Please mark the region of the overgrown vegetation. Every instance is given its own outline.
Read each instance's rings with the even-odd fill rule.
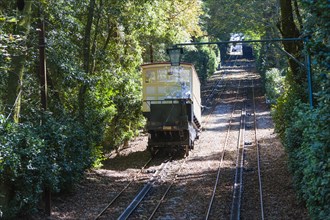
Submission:
[[[282,72],[278,69],[277,68],[273,68],[266,71],[264,79],[265,85],[266,98],[268,103],[276,103],[276,101],[279,97],[284,91],[284,76],[282,76]]]
[[[112,1],[94,0],[72,1],[61,0],[53,1],[12,1],[6,0],[0,2],[0,139],[0,212],[7,218],[21,215],[25,216],[36,210],[46,188],[54,192],[60,192],[72,189],[83,175],[85,170],[94,166],[99,166],[102,159],[102,152],[116,149],[131,138],[138,134],[138,130],[143,127],[144,119],[141,113],[141,87],[139,67],[143,62],[167,61],[166,48],[176,43],[189,41],[193,36],[197,38],[203,34],[198,22],[202,11],[201,1],[161,0],[146,0]],[[46,82],[39,77],[40,62],[39,50],[44,45],[39,42],[42,22],[45,22],[47,78]],[[41,96],[43,84],[47,85],[47,103]]]
[[[189,62],[194,64],[196,70],[202,83],[211,75],[215,72],[219,62],[219,53],[217,46],[211,45],[207,46],[203,45],[205,46],[197,46],[196,49],[186,50],[183,57],[183,61]]]
[[[3,207],[5,217],[12,217],[19,213],[24,216],[37,208],[42,193],[46,187],[55,192],[62,190],[69,190],[81,177],[84,170],[92,165],[98,155],[94,153],[97,149],[93,144],[96,136],[90,133],[75,121],[68,118],[64,115],[60,118],[56,119],[50,115],[45,115],[43,121],[42,125],[38,124],[40,119],[36,118],[36,123],[31,122],[21,123],[20,124],[5,120],[2,115],[0,119],[0,131],[1,135],[0,142],[1,150],[0,167],[1,173],[0,180],[5,191],[1,191],[2,195],[7,201],[8,205]]]
[[[312,2],[308,1],[302,1],[301,8],[303,19],[303,27],[299,32],[311,35],[307,45],[302,52],[306,53],[308,51],[312,57],[313,95],[313,107],[309,106],[306,74],[306,70],[291,67],[286,78],[287,80],[285,89],[281,96],[277,99],[277,103],[274,107],[274,119],[276,123],[276,130],[279,134],[290,158],[290,168],[294,178],[294,183],[301,200],[305,202],[312,219],[326,219],[330,214],[330,192],[329,188],[330,178],[330,129],[329,125],[330,107],[330,93],[329,86],[330,81],[329,66],[326,62],[330,59],[329,53],[324,52],[330,50],[328,42],[329,27],[328,24],[329,16],[323,13],[326,7],[329,9],[329,3],[325,1]],[[299,53],[294,55],[299,58]]]
[[[324,11],[329,9],[330,5],[327,1],[302,1],[304,13],[304,28],[300,30],[311,37],[306,49],[312,55],[314,104],[312,109],[306,104],[307,96],[307,89],[295,88],[300,87],[306,88],[305,84],[300,85],[291,81],[286,90],[280,98],[278,103],[275,107],[275,116],[276,128],[281,136],[290,158],[290,167],[294,177],[294,183],[301,199],[305,201],[310,215],[312,219],[326,219],[330,214],[330,191],[329,187],[330,181],[330,129],[329,125],[330,119],[330,81],[329,66],[330,54],[325,52],[330,50],[329,43],[328,45],[330,31],[329,26],[329,15]],[[298,91],[302,91],[306,98],[302,98]]]

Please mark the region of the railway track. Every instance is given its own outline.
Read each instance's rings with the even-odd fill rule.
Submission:
[[[240,219],[240,214],[242,195],[243,186],[244,156],[245,144],[244,140],[245,126],[245,118],[246,114],[245,105],[241,113],[241,117],[240,128],[237,147],[236,166],[235,170],[235,174],[233,190],[233,198],[231,208],[231,212],[230,219],[232,220],[236,219]]]
[[[244,190],[249,187],[245,187],[246,181],[246,175],[249,174],[249,169],[245,165],[246,160],[245,155],[249,155],[249,164],[252,160],[252,147],[256,146],[257,155],[255,160],[260,158],[258,146],[257,133],[255,111],[253,81],[251,86],[247,84],[252,80],[240,79],[235,78],[235,73],[224,73],[213,83],[213,87],[209,88],[209,94],[204,95],[204,103],[208,103],[213,105],[203,112],[205,126],[208,122],[209,118],[216,119],[211,115],[221,106],[231,106],[232,110],[227,126],[227,132],[225,140],[217,152],[221,152],[218,162],[218,167],[212,192],[210,196],[205,219],[220,219],[224,218],[237,219],[244,215],[244,210],[245,206],[244,199]],[[149,181],[140,186],[140,189],[136,191],[134,198],[129,199],[126,203],[130,203],[125,210],[121,204],[121,211],[116,218],[121,219],[155,219],[160,216],[163,216],[163,211],[159,210],[162,206],[167,207],[164,203],[168,203],[175,194],[173,188],[180,184],[180,174],[183,166],[190,157],[185,157],[181,162],[181,166],[176,163],[180,160],[164,163],[163,167],[158,170]],[[259,179],[258,186],[260,194],[259,198],[260,202],[260,214],[259,219],[264,219],[263,206],[260,161],[257,161]],[[104,215],[109,208],[105,207],[103,214],[94,219],[109,219],[108,215]],[[228,170],[232,163],[236,168]],[[248,87],[252,88],[251,92],[246,92]],[[239,80],[238,87],[233,90]],[[236,145],[233,146],[234,139],[236,139]],[[253,139],[252,137],[253,132],[255,134]]]
[[[141,197],[138,205],[134,208],[128,207],[118,219],[123,220],[129,217],[132,219],[152,219],[156,217],[158,210],[162,204],[167,198],[170,191],[175,184],[179,175],[180,175],[182,169],[187,160],[187,156],[181,160],[169,163],[167,168],[161,171],[157,178],[150,186],[150,190]],[[138,196],[134,199],[138,201]]]
[[[214,206],[215,198],[217,193],[217,189],[220,179],[221,170],[223,169],[223,164],[226,150],[228,147],[228,142],[230,134],[231,129],[233,124],[233,120],[235,113],[236,101],[234,105],[232,108],[232,112],[230,116],[230,118],[228,122],[226,136],[225,141],[221,150],[221,156],[219,159],[219,166],[218,166],[216,178],[211,197],[205,219],[209,219],[211,215],[213,204]],[[236,99],[238,98],[239,91],[240,87],[240,83],[239,83],[237,88]]]
[[[172,161],[173,157],[171,156],[164,160],[161,166],[156,170],[148,181],[143,184],[138,184],[138,186],[132,186],[137,176],[143,172],[147,166],[149,166],[154,159],[154,157],[150,158],[143,166],[133,179],[127,183],[123,189],[119,192],[117,194],[103,209],[94,219],[113,219],[113,218],[122,220],[127,219],[135,215],[141,215],[141,212],[145,212],[142,214],[144,217],[150,215],[149,220],[156,214],[157,210],[175,182],[178,175],[187,158],[186,156],[182,161]],[[131,196],[129,202],[127,195],[124,195],[130,187],[139,188],[139,190],[135,190],[134,197]],[[148,205],[143,205],[143,203],[150,203],[150,196],[153,204],[157,201],[157,205],[152,206]],[[117,202],[123,197],[127,206],[123,206],[123,204]],[[170,183],[168,186],[164,185],[162,186],[163,182]],[[178,167],[176,163],[180,163],[179,170],[174,167]],[[148,207],[148,210],[143,210],[143,207]],[[157,200],[155,200],[155,196],[156,194]],[[150,207],[154,209],[150,211]],[[118,212],[118,209],[123,211]],[[166,188],[164,191],[164,186]]]
[[[258,200],[259,206],[254,208],[255,212],[254,216],[258,219],[265,219],[263,196],[262,178],[261,169],[261,159],[260,148],[258,138],[258,131],[256,113],[255,100],[254,81],[252,78],[251,83],[251,89],[248,94],[247,101],[246,117],[245,134],[245,139],[244,146],[246,150],[245,159],[246,164],[245,167],[245,179],[244,177],[245,192],[250,195],[252,191],[259,195],[254,199]],[[245,210],[250,209],[251,208],[247,201],[247,197],[242,204],[243,210],[235,210],[236,213],[242,213],[242,215],[245,215]],[[233,215],[231,219],[238,219],[237,215]]]
[[[235,204],[240,204],[240,193],[242,188],[243,160],[244,151],[241,147],[244,140],[245,105],[246,84],[246,80],[242,78],[239,82],[236,89],[236,91],[231,94],[237,94],[232,98],[233,102],[231,105],[232,110],[228,121],[225,141],[222,143],[221,155],[219,159],[219,166],[218,166],[216,178],[212,192],[205,219],[223,218],[227,218],[230,213],[230,200],[232,192],[235,194]],[[231,171],[228,172],[228,166],[231,167],[231,164],[236,164],[235,172]],[[229,186],[231,186],[231,190],[223,190]],[[220,210],[219,207],[223,207]],[[225,160],[227,161],[225,165]]]
[[[244,193],[243,188],[245,184],[243,177],[245,169],[244,165],[245,161],[245,153],[246,147],[255,146],[256,157],[251,157],[248,162],[251,163],[251,160],[255,160],[257,169],[258,179],[258,190],[254,190],[259,192],[259,210],[258,219],[264,219],[263,200],[260,161],[260,156],[257,135],[255,105],[254,88],[253,79],[250,86],[247,84],[242,86],[245,90],[241,96],[241,100],[238,99],[239,93],[239,88],[237,91],[234,105],[227,127],[227,131],[225,141],[222,148],[216,178],[211,197],[206,214],[205,219],[224,218],[237,219],[241,219],[241,214],[243,195]],[[240,111],[239,133],[238,133],[236,153],[234,158],[235,160],[235,169],[232,190],[232,197],[231,201],[230,212],[222,210],[222,217],[219,212],[220,203],[227,203],[224,195],[220,195],[223,191],[218,192],[217,188],[225,186],[219,182],[229,182],[228,178],[221,177],[221,173],[224,168],[223,164],[226,153],[226,149],[228,148],[228,141],[233,122],[233,117],[235,114],[235,107],[241,105],[238,103],[244,104],[238,109],[236,111]],[[251,91],[246,90],[251,86]],[[228,209],[228,205],[224,209]],[[245,132],[247,128],[248,132]],[[252,139],[252,135],[254,135]]]
[[[127,200],[125,193],[131,194],[132,191],[137,191],[137,189],[141,187],[141,184],[137,184],[137,186],[133,186],[136,181],[137,177],[144,172],[147,167],[151,165],[151,163],[155,160],[155,156],[157,156],[158,152],[157,150],[156,153],[156,154],[147,161],[139,170],[135,175],[122,189],[122,190],[117,193],[116,194],[110,202],[96,215],[94,219],[97,220],[97,219],[108,218],[108,215],[112,208],[116,209],[121,206],[120,201],[121,198],[124,198],[124,200]],[[129,188],[133,188],[133,190],[129,190]],[[165,164],[167,163],[163,163],[161,164]],[[168,160],[167,158],[165,161]]]

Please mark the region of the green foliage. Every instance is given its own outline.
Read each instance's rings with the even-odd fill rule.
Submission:
[[[273,68],[265,72],[265,87],[267,99],[272,103],[275,103],[277,98],[284,92],[284,78],[282,75],[281,71],[275,68]]]
[[[2,116],[1,118],[0,130],[1,134],[0,144],[1,148],[0,159],[0,177],[1,183],[8,186],[9,189],[6,193],[10,195],[8,204],[1,204],[5,209],[4,214],[10,216],[20,212],[22,213],[29,212],[36,207],[40,195],[46,182],[56,184],[57,180],[55,176],[58,167],[48,167],[49,164],[47,160],[45,142],[39,137],[35,128],[30,124],[15,124],[6,122]]]
[[[310,51],[314,58],[313,64],[318,65],[329,70],[329,65],[330,61],[329,50],[330,45],[329,44],[330,25],[329,24],[330,16],[327,12],[329,9],[329,0],[320,0],[316,1],[306,0],[302,0],[303,5],[305,10],[307,11],[306,15],[306,19],[304,31],[304,34],[310,37],[310,41],[308,43],[308,47]]]
[[[314,73],[314,105],[313,109],[298,98],[300,97],[295,90],[288,86],[286,92],[279,98],[275,107],[274,118],[277,132],[279,132],[290,158],[290,168],[293,174],[295,186],[299,194],[300,199],[305,202],[312,219],[326,219],[330,214],[329,203],[330,205],[330,189],[329,191],[330,175],[329,159],[330,157],[330,127],[328,126],[330,122],[330,84],[329,75],[324,73],[323,63],[315,63]],[[295,88],[297,85],[293,85]]]
[[[94,150],[94,143],[97,143],[100,136],[94,128],[92,131],[90,127],[85,127],[75,120],[73,120],[62,115],[62,117],[57,119],[50,116],[46,117],[45,123],[40,128],[39,132],[47,147],[47,155],[52,155],[47,159],[57,165],[60,168],[57,174],[59,179],[59,184],[56,186],[61,190],[70,190],[73,186],[82,176],[85,169],[90,167],[93,162],[96,158],[91,157]],[[46,131],[48,132],[41,132]]]
[[[280,47],[276,44],[264,44],[266,43],[258,45],[254,45],[256,58],[256,62],[257,68],[263,79],[265,80],[265,75],[267,70],[275,68],[280,69],[284,72],[281,74],[286,75],[286,71],[284,71],[288,68],[287,57],[280,49]],[[274,37],[269,33],[265,33],[267,34],[261,37],[265,39],[270,39]]]
[[[75,121],[62,115],[60,119],[56,119],[50,115],[45,115],[43,119],[44,123],[41,125],[29,123],[19,124],[8,122],[1,115],[0,122],[0,131],[1,135],[0,142],[0,182],[9,187],[5,193],[8,197],[7,203],[1,204],[5,211],[5,216],[25,215],[34,211],[41,197],[43,191],[47,186],[54,192],[72,189],[75,183],[82,177],[84,170],[92,165],[99,155],[93,146],[93,138],[95,138],[87,128],[85,129]]]
[[[308,107],[303,108],[298,105],[295,110],[297,117],[297,122],[293,124],[298,127],[300,123],[301,129],[300,146],[297,148],[296,153],[290,153],[300,158],[292,162],[299,168],[295,174],[297,180],[296,182],[301,196],[306,203],[309,212],[312,219],[326,219],[330,214],[330,192],[329,188],[330,180],[330,138],[330,129],[329,125],[330,121],[330,83],[329,66],[330,54],[326,51],[329,51],[329,44],[326,43],[330,32],[329,19],[329,13],[324,12],[329,9],[329,2],[325,0],[317,1],[303,1],[304,8],[308,14],[306,14],[306,21],[304,27],[304,32],[312,37],[307,44],[308,49],[312,56],[314,100],[314,107],[311,111]]]
[[[275,17],[278,10],[277,2],[274,0],[269,1],[257,0],[250,0],[246,1],[238,0],[206,0],[205,3],[206,8],[206,12],[203,20],[205,21],[205,27],[208,33],[214,37],[225,40],[229,39],[231,33],[243,33],[247,35],[254,35],[261,36],[265,34],[267,28],[273,26],[276,21]]]
[[[102,161],[106,160],[107,159],[104,155],[103,150],[103,146],[96,146],[91,153],[92,158],[95,158],[93,162],[93,163],[92,167],[97,169],[102,167],[103,166]]]
[[[277,99],[276,105],[273,106],[272,113],[273,120],[275,121],[275,130],[280,136],[283,141],[284,138],[286,129],[291,125],[293,118],[291,115],[293,111],[295,105],[297,101],[295,96],[294,96],[290,93],[288,88],[287,87],[283,94],[279,95],[281,96]]]
[[[329,15],[323,12],[328,6],[327,1],[303,1],[306,12],[305,19],[304,32],[312,37],[307,43],[307,48],[312,56],[314,101],[314,106],[312,110],[305,104],[303,104],[297,91],[307,93],[307,90],[300,85],[290,83],[286,92],[278,100],[274,117],[276,128],[281,137],[289,155],[290,161],[290,168],[293,174],[295,186],[299,194],[300,199],[305,202],[312,219],[326,219],[330,214],[330,192],[329,188],[330,180],[330,138],[330,105],[330,87],[329,63],[330,55],[324,51],[329,51],[329,46],[325,43],[328,38],[329,32]],[[289,74],[292,78],[292,73]]]
[[[216,53],[216,47],[208,46],[198,46],[196,50],[193,50],[185,51],[182,60],[188,62],[193,63],[201,81],[204,82],[207,78],[209,76],[213,74],[216,70],[216,68],[218,64]]]
[[[328,137],[330,136],[330,130],[329,126],[330,120],[330,112],[328,107],[323,106],[311,111],[308,106],[301,104],[297,104],[295,107],[291,116],[291,123],[288,127],[285,132],[284,142],[290,158],[290,168],[294,175],[294,183],[299,193],[301,199],[305,201],[309,210],[310,216],[314,219],[325,219],[330,213],[329,207],[330,197],[330,191],[329,187],[330,181],[330,168],[329,164],[330,152],[330,141]]]
[[[113,103],[113,117],[109,118],[106,122],[105,135],[104,140],[107,146],[106,150],[116,148],[133,137],[137,135],[139,129],[143,127],[143,117],[140,110],[141,106],[141,93],[139,85],[136,81],[140,81],[139,77],[136,72],[135,79],[126,77],[112,76],[111,79],[111,86],[113,89],[113,95],[111,98],[111,103]]]

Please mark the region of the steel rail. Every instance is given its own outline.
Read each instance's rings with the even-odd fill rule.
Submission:
[[[125,210],[118,218],[118,220],[125,220],[130,216],[140,203],[145,197],[152,187],[152,183],[148,182],[149,183],[146,183],[142,189],[129,205]]]
[[[166,168],[166,167],[169,163],[171,161],[172,157],[168,158],[170,159],[165,160],[166,162],[167,163],[163,163],[161,167],[152,177],[144,186],[137,195],[128,206],[117,219],[120,220],[126,220],[133,212],[138,206],[146,196],[152,187],[157,175]]]
[[[147,164],[151,164],[150,163],[154,158],[155,157],[151,157],[142,167],[139,171],[140,172],[137,172],[133,179],[133,180],[130,181],[116,196],[108,203],[106,207],[102,208],[104,209],[93,219],[95,220],[99,219],[106,211],[122,194],[135,180],[136,176],[140,174],[145,167],[149,165]],[[155,155],[159,152],[157,151],[156,151]]]
[[[257,153],[257,157],[258,175],[259,193],[260,205],[261,215],[261,219],[264,220],[264,211],[263,200],[262,183],[261,173],[260,156],[260,148],[257,137],[257,130],[256,113],[255,101],[254,84],[252,79],[252,92],[253,100],[254,118],[254,129],[255,141]]]
[[[219,165],[218,167],[216,180],[214,185],[211,198],[209,204],[205,219],[208,220],[210,216],[217,188],[220,178],[220,173],[222,166],[224,158],[225,152],[225,150],[228,144],[230,129],[231,131],[232,121],[233,117],[237,102],[235,102],[233,107],[228,126],[226,134],[225,142],[222,149],[222,153],[220,159]],[[242,81],[239,81],[238,90],[236,94],[235,100],[237,100],[239,92],[240,86],[240,82]]]
[[[240,218],[241,197],[242,197],[243,178],[244,158],[244,142],[245,122],[245,116],[246,112],[245,110],[245,106],[244,106],[241,113],[241,120],[240,127],[238,144],[237,149],[237,157],[236,162],[235,179],[233,193],[233,199],[230,218],[232,220],[239,220]]]
[[[152,219],[159,208],[161,204],[165,199],[166,196],[172,187],[174,183],[175,183],[177,178],[180,173],[183,166],[186,162],[187,161],[187,157],[185,157],[183,162],[181,164],[179,169],[177,173],[172,180],[171,183],[161,198],[158,202],[155,208],[149,217],[148,220],[151,220]]]

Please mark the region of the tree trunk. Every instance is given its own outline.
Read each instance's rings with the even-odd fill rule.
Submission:
[[[90,0],[88,12],[87,24],[86,24],[84,37],[83,44],[83,68],[86,75],[87,76],[88,76],[90,68],[90,51],[91,35],[92,25],[93,21],[95,4],[95,0]],[[85,105],[86,100],[85,100],[87,89],[87,84],[88,83],[84,82],[80,89],[79,94],[78,100],[79,108],[79,116],[83,123],[85,120]]]
[[[90,68],[90,74],[92,74],[96,71],[97,63],[97,59],[99,59],[99,58],[96,53],[97,49],[97,45],[98,41],[97,42],[98,37],[101,32],[100,27],[100,22],[102,15],[103,2],[104,1],[100,0],[98,9],[100,10],[95,13],[97,14],[96,16],[95,29],[92,46],[91,53],[92,60],[91,62],[92,64]]]
[[[283,38],[299,38],[300,33],[296,25],[294,20],[293,13],[292,0],[280,0],[281,14],[280,30]],[[291,58],[289,58],[289,65],[291,69],[292,73],[287,77],[289,77],[290,85],[296,85],[296,92],[301,94],[301,98],[305,99],[304,93],[301,90],[306,82],[306,77],[305,70],[300,68],[299,64]],[[303,47],[303,43],[300,41],[293,42],[284,42],[283,45],[285,50],[292,55],[297,58],[301,60],[302,54],[301,54]]]
[[[19,122],[21,108],[21,104],[22,94],[21,90],[23,82],[22,82],[24,71],[24,67],[26,60],[27,52],[23,50],[17,52],[18,54],[12,58],[11,67],[12,67],[9,76],[7,83],[6,96],[5,102],[6,108],[6,114],[11,116],[11,117],[15,122]],[[32,1],[26,1],[25,5],[23,9],[22,14],[23,18],[18,24],[17,29],[16,27],[16,32],[27,37],[28,38],[30,30],[31,17],[32,9]]]

